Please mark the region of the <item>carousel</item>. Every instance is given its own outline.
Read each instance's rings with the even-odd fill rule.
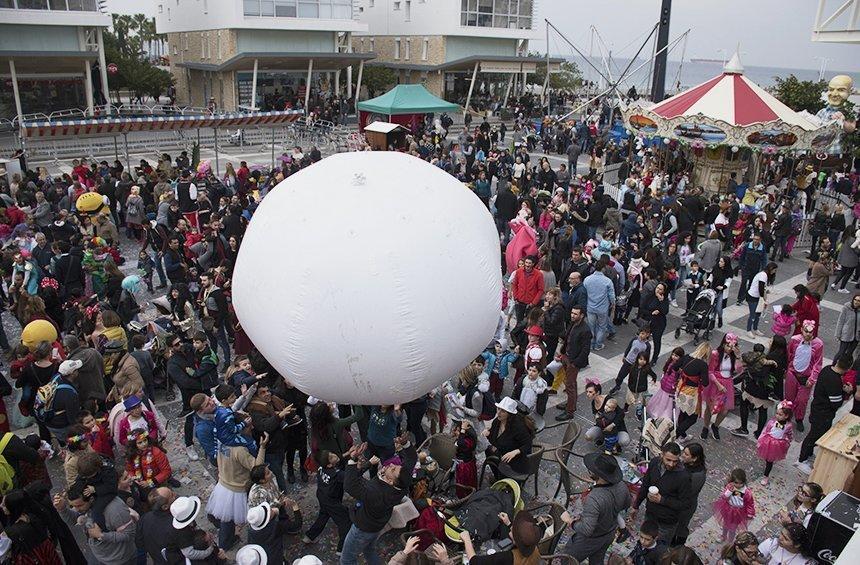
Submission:
[[[656,104],[638,101],[621,109],[624,123],[630,133],[653,143],[666,151],[680,147],[693,171],[691,182],[704,187],[708,191],[715,192],[726,186],[731,173],[736,173],[739,182],[744,179],[751,184],[757,183],[769,160],[783,156],[817,155],[826,157],[828,149],[841,134],[842,128],[837,120],[823,120],[807,112],[795,112],[745,76],[739,58],[736,53],[718,76]]]

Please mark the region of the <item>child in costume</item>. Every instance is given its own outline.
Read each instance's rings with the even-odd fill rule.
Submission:
[[[729,542],[734,540],[737,531],[746,529],[749,522],[755,515],[755,505],[752,491],[747,485],[747,477],[744,470],[739,468],[731,471],[725,489],[713,504],[714,514],[717,521],[723,528],[723,542]]]
[[[474,429],[467,420],[463,421],[453,427],[453,433],[456,439],[455,473],[456,493],[458,498],[464,498],[473,492],[464,487],[472,487],[477,491],[477,471],[475,454],[478,441],[477,435]]]
[[[679,369],[678,364],[685,354],[684,350],[677,346],[672,352],[664,365],[659,387],[647,404],[647,413],[650,418],[663,418],[673,421],[674,417],[675,391],[677,383]]]
[[[775,462],[784,460],[793,438],[793,426],[791,420],[793,412],[793,404],[789,401],[783,401],[778,405],[775,417],[769,420],[758,440],[757,447],[758,454],[765,462],[764,476],[761,480],[761,485],[766,486],[769,481],[769,476]]]

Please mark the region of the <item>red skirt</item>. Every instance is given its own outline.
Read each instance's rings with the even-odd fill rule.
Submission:
[[[477,471],[476,462],[474,459],[466,462],[457,461],[455,472],[455,484],[477,489]],[[464,498],[473,492],[468,489],[456,486],[456,494],[458,498]]]

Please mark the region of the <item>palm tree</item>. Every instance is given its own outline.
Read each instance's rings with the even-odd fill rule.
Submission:
[[[149,19],[143,14],[135,14],[132,18],[133,28],[136,32],[136,39],[139,46],[139,52],[143,52],[144,42],[149,42],[149,36],[148,29]]]

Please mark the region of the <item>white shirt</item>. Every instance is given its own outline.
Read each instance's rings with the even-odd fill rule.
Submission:
[[[748,295],[754,298],[762,298],[759,294],[759,282],[764,282],[766,286],[768,281],[767,276],[767,272],[762,271],[755,275],[755,276],[752,280],[748,291]]]
[[[814,561],[799,554],[792,553],[779,545],[777,538],[771,538],[761,543],[758,549],[767,560],[768,565],[811,565]]]

